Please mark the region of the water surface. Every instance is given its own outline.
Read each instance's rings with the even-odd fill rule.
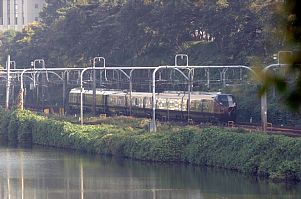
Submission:
[[[188,198],[195,199],[278,199],[301,199],[301,185],[296,185],[274,184],[269,182],[229,171],[225,171],[209,168],[202,168],[194,166],[163,164],[135,161],[90,155],[86,155],[78,153],[52,149],[35,148],[31,149],[21,149],[0,147],[0,199],[95,199],[99,198],[112,199],[180,199]]]

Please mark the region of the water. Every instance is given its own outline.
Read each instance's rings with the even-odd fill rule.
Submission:
[[[194,199],[276,199],[297,199],[301,198],[301,186],[269,183],[265,180],[260,181],[255,178],[249,177],[233,172],[207,168],[203,168],[191,166],[151,163],[106,157],[84,155],[79,153],[50,149],[37,148],[31,149],[19,149],[0,147],[0,199],[95,199],[99,198],[112,199]]]

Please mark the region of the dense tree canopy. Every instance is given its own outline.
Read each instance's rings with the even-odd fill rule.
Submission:
[[[284,54],[284,62],[280,59],[280,63],[285,63],[290,65],[285,72],[277,75],[268,73],[264,75],[264,82],[262,90],[264,92],[273,85],[280,91],[282,95],[282,99],[288,104],[293,111],[301,111],[301,51],[300,47],[301,41],[301,5],[300,1],[294,0],[286,0],[284,4],[286,6],[279,6],[274,10],[278,19],[277,23],[273,23],[274,28],[272,28],[273,32],[276,32],[278,37],[283,38],[276,40],[277,39],[272,40],[281,44],[279,49],[284,50],[291,53]]]
[[[288,15],[287,22],[287,30],[288,38],[289,42],[296,46],[296,52],[291,61],[292,62],[291,64],[289,73],[295,75],[295,79],[296,79],[293,84],[290,88],[285,90],[286,99],[289,105],[295,110],[300,110],[301,104],[301,51],[300,47],[301,43],[301,2],[296,0],[291,0],[287,1],[287,11]],[[285,78],[284,76],[284,81],[289,79],[287,75]]]
[[[172,64],[176,53],[189,53],[190,63],[195,65],[208,64],[237,64],[252,65],[258,58],[262,67],[274,62],[273,55],[280,50],[291,50],[297,52],[297,56],[294,58],[290,73],[286,77],[274,76],[265,77],[264,92],[270,85],[274,84],[283,92],[285,97],[292,107],[297,111],[301,100],[301,87],[300,64],[300,48],[300,3],[296,0],[277,1],[273,0],[147,0],[140,1],[133,0],[46,0],[47,5],[41,14],[41,21],[33,23],[20,32],[9,31],[0,34],[1,65],[4,65],[7,55],[11,55],[19,67],[29,67],[31,59],[44,58],[48,67],[70,67],[87,65],[92,57],[99,56],[106,57],[108,65],[151,65]]]
[[[241,1],[233,0],[183,0],[179,1],[151,0],[138,1],[130,0],[109,1],[105,0],[47,0],[47,6],[41,14],[42,22],[33,24],[15,36],[10,44],[3,42],[2,48],[9,49],[3,54],[3,58],[9,53],[18,61],[19,65],[28,65],[31,59],[44,57],[49,65],[56,67],[63,64],[70,66],[87,63],[90,58],[99,55],[105,56],[111,64],[126,65],[135,64],[148,65],[169,64],[176,53],[196,53],[191,57],[195,64],[212,62],[225,64],[234,63],[248,63],[251,56],[258,56],[266,60],[270,59],[272,54],[283,44],[268,41],[268,39],[272,31],[266,24],[275,23],[273,11],[276,4],[272,1],[257,1],[245,0]],[[208,54],[207,47],[212,54]],[[218,53],[218,56],[212,55]]]

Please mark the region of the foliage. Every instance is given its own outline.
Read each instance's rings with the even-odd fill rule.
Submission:
[[[283,29],[283,35],[285,35],[283,41],[285,49],[291,52],[291,54],[285,56],[284,60],[285,60],[284,64],[288,64],[289,66],[285,74],[277,75],[267,73],[261,75],[264,82],[261,88],[262,92],[266,92],[269,87],[275,86],[281,94],[283,96],[283,100],[288,104],[291,109],[296,112],[300,112],[301,108],[301,51],[300,47],[301,41],[301,16],[300,12],[301,8],[301,4],[300,1],[294,0],[286,0],[283,7],[279,7],[275,11],[279,16],[283,16],[281,22],[277,24],[275,29],[279,30]]]
[[[16,36],[16,32],[11,30],[10,31],[3,32],[5,33],[0,32],[0,54],[1,52],[0,60],[1,62],[0,66],[4,68],[5,67],[5,63],[7,58],[7,55],[12,53],[12,49],[14,49],[14,46],[12,46],[16,43],[14,41]]]
[[[257,56],[263,64],[271,63],[273,54],[280,49],[291,49],[292,45],[286,45],[287,35],[283,28],[279,26],[279,22],[286,23],[289,16],[290,24],[294,26],[295,15],[289,15],[290,11],[283,15],[283,1],[250,0],[242,1],[232,0],[164,1],[160,0],[152,1],[147,0],[143,1],[123,0],[118,1],[88,0],[81,1],[67,0],[47,0],[47,5],[41,14],[41,22],[31,24],[20,32],[8,31],[0,35],[1,44],[0,51],[1,64],[4,65],[8,54],[12,55],[13,59],[17,61],[17,67],[29,67],[31,60],[42,58],[46,60],[47,67],[63,67],[86,66],[91,57],[104,56],[107,61],[107,65],[155,65],[172,64],[175,53],[188,53],[190,65],[202,65],[237,64],[250,65],[250,58]],[[258,101],[242,98],[245,105],[242,110],[251,111],[250,115],[258,115],[257,110],[247,109]],[[279,78],[266,78],[269,82],[282,82],[279,88],[284,90],[286,84]],[[286,86],[285,98],[290,97],[289,92],[295,90],[292,84]],[[249,120],[250,116],[242,116],[244,122]],[[250,88],[251,95],[258,91]],[[294,91],[297,101],[299,93]],[[201,84],[201,89],[205,88],[205,84]],[[290,28],[291,32],[297,28]],[[276,108],[273,112],[280,112]],[[289,6],[291,11],[294,6]],[[293,76],[289,79],[298,78]]]
[[[8,133],[8,127],[10,120],[10,114],[8,114],[5,110],[1,109],[0,110],[0,143],[3,144],[7,144],[8,142],[8,136],[7,131]]]
[[[285,95],[288,103],[292,108],[296,110],[300,110],[301,104],[301,65],[300,67],[301,59],[301,51],[300,47],[301,41],[301,15],[300,11],[301,9],[301,5],[300,1],[294,0],[289,0],[286,7],[287,13],[287,26],[288,40],[289,42],[294,44],[297,48],[297,50],[296,55],[292,58],[290,67],[289,72],[291,74],[295,77],[295,80],[292,87],[291,85],[290,88],[285,90]],[[276,84],[278,85],[282,82],[277,80]],[[287,77],[284,79],[287,80]]]
[[[188,53],[190,65],[202,65],[237,64],[250,65],[253,57],[257,57],[265,64],[272,62],[272,55],[281,49],[290,50],[298,47],[298,45],[287,44],[287,38],[296,41],[298,36],[294,36],[294,30],[298,30],[298,14],[291,15],[294,7],[293,0],[288,1],[288,11],[284,10],[283,1],[248,0],[244,1],[230,0],[170,1],[157,0],[153,1],[146,0],[142,1],[126,0],[115,1],[93,0],[78,1],[70,0],[47,0],[47,5],[41,14],[41,22],[31,24],[20,32],[8,31],[0,35],[1,44],[0,51],[1,64],[4,65],[7,55],[11,54],[19,67],[28,67],[33,59],[42,58],[46,60],[47,67],[63,67],[86,66],[91,57],[104,56],[107,61],[107,65],[155,65],[172,64],[175,53]],[[277,82],[278,88],[284,92],[284,97],[280,100],[296,98],[295,102],[300,101],[297,83],[299,78],[297,73],[286,78],[293,82],[289,85],[282,78],[270,76],[261,77],[267,80],[263,88],[267,88],[271,84]],[[253,112],[247,116],[243,115],[241,119],[245,122],[249,120],[250,116],[257,120],[258,110],[249,109],[253,104],[257,104],[257,100],[251,101],[247,98],[241,98],[243,102],[242,112]],[[282,23],[290,22],[288,29],[290,34],[286,34],[286,30],[278,25]],[[252,88],[248,91],[253,95],[258,91]],[[283,109],[276,109],[272,112],[279,112]],[[205,84],[201,84],[201,89],[205,88]],[[218,71],[213,72],[219,75]]]
[[[47,6],[41,14],[41,23],[31,25],[15,35],[9,45],[5,42],[6,36],[2,39],[2,49],[8,49],[1,55],[5,58],[9,52],[18,61],[18,65],[25,66],[33,59],[42,58],[46,60],[47,65],[55,67],[63,65],[67,66],[86,65],[89,59],[98,55],[106,57],[108,64],[125,65],[133,64],[148,65],[155,65],[168,64],[176,53],[187,53],[194,46],[193,42],[197,42],[206,47],[214,46],[218,56],[212,55],[197,48],[198,55],[190,58],[197,64],[205,62],[197,56],[204,53],[210,57],[210,61],[216,63],[237,63],[241,64],[247,62],[246,56],[269,57],[273,52],[276,42],[264,42],[271,31],[265,24],[269,24],[275,18],[271,8],[274,3],[268,2],[262,6],[261,2],[247,1],[224,0],[212,1],[143,1],[123,0],[114,2],[99,1],[47,0]]]
[[[246,85],[239,86],[235,87],[229,87],[224,89],[223,92],[229,93],[233,94],[236,98],[237,104],[237,122],[249,123],[251,119],[252,123],[261,123],[261,116],[260,97],[257,91],[259,87],[255,85],[251,82],[247,82]],[[268,103],[268,122],[273,124],[273,126],[288,126],[301,127],[301,117],[300,113],[291,112],[284,103],[279,103],[284,101],[282,95],[274,89],[270,89],[267,95]],[[254,95],[255,92],[258,95]]]
[[[54,120],[35,115],[27,111],[17,110],[9,114],[10,120],[9,125],[17,124],[14,128],[18,137],[19,143],[30,129],[32,136],[32,143],[47,146],[71,149],[94,153],[128,157],[135,159],[154,161],[177,162],[185,162],[199,165],[219,167],[236,170],[241,172],[268,177],[272,179],[292,181],[300,181],[301,177],[301,140],[298,138],[293,138],[282,136],[273,136],[265,134],[258,134],[236,133],[229,130],[218,128],[207,128],[203,129],[188,127],[184,127],[180,129],[168,130],[161,129],[161,131],[156,133],[149,133],[136,124],[134,128],[125,127],[120,127],[108,124],[82,126],[63,121]],[[1,124],[5,123],[5,117],[2,117]]]
[[[18,126],[17,112],[12,112],[11,117],[10,115],[10,119],[7,129],[8,139],[8,143],[13,146],[16,146],[18,143],[18,128],[19,124]]]
[[[282,136],[272,136],[257,134],[240,134],[222,131],[218,129],[206,129],[200,134],[196,136],[188,147],[186,153],[189,162],[194,162],[198,164],[228,168],[258,175],[268,176],[271,178],[280,178],[285,179],[292,178],[300,180],[300,172],[295,166],[300,163],[300,156],[298,156],[300,144],[300,139],[293,139]]]

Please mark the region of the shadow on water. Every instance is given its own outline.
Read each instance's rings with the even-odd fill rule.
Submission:
[[[235,172],[227,171],[211,168],[204,168],[188,165],[184,165],[153,163],[114,158],[80,154],[79,153],[36,147],[32,149],[21,149],[1,147],[0,152],[0,198],[18,199],[22,198],[37,199],[55,198],[56,199],[63,199],[116,198],[129,199],[144,198],[148,199],[171,198],[175,199],[190,198],[194,199],[199,198],[203,199],[219,198],[223,199],[230,198],[251,199],[260,198],[271,198],[275,199],[280,198],[294,199],[301,198],[301,185],[275,184],[256,178],[244,176]]]

